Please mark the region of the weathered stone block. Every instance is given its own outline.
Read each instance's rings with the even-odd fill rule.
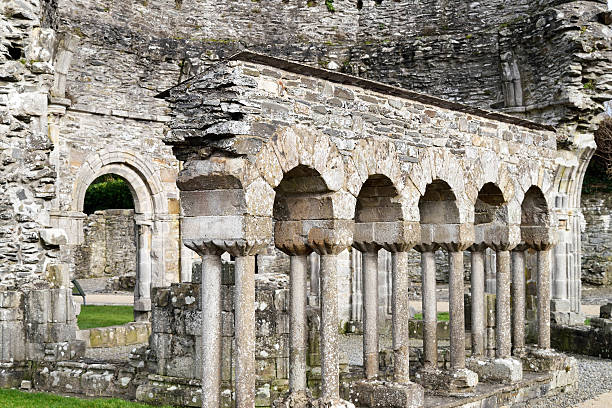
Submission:
[[[378,407],[401,408],[419,408],[423,406],[424,402],[424,389],[420,385],[415,383],[405,384],[400,384],[382,381],[360,381],[350,384],[350,400],[360,407]]]
[[[489,381],[509,383],[515,383],[522,380],[522,364],[520,360],[512,358],[500,359],[481,359],[471,358],[466,361],[467,365],[467,368],[476,373],[478,376],[479,381]]]

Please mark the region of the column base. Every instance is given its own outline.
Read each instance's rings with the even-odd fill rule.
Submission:
[[[493,359],[487,358],[469,358],[466,362],[468,368],[476,373],[481,381],[487,381],[507,383],[515,383],[521,381],[523,377],[522,372],[522,361],[516,358],[509,357],[507,358],[497,358]]]
[[[273,406],[275,408],[310,408],[312,401],[312,397],[310,396],[310,392],[304,391],[296,391],[298,392],[293,392],[284,398],[274,401]]]
[[[401,384],[392,382],[365,380],[352,383],[350,387],[350,395],[351,401],[360,407],[416,408],[423,408],[424,400],[424,390],[421,385],[414,383]]]
[[[314,401],[311,406],[313,408],[355,408],[355,405],[351,402],[340,399],[336,399],[330,400],[321,398]]]
[[[478,384],[478,375],[474,372],[466,368],[454,370],[441,370],[428,368],[419,371],[417,375],[417,382],[427,389],[434,391],[445,391],[451,393],[469,391]]]

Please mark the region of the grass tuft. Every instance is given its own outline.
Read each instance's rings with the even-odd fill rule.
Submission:
[[[133,306],[101,305],[102,306],[90,305],[85,306],[81,306],[81,312],[78,317],[78,326],[81,330],[85,329],[111,326],[118,325],[122,325],[126,323],[134,321],[133,310]]]
[[[151,406],[117,399],[82,399],[70,397],[65,397],[44,393],[30,393],[14,390],[0,389],[0,405],[4,408],[38,408],[42,407],[47,408],[151,408]],[[164,408],[172,408],[168,406]]]
[[[449,313],[447,312],[440,312],[439,314],[438,312],[437,319],[439,321],[449,321]],[[414,319],[418,320],[422,320],[423,318],[422,313],[418,313],[414,315]]]

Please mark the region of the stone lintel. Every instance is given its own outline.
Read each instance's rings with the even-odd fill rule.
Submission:
[[[421,241],[418,246],[436,244],[440,247],[450,252],[458,252],[463,251],[471,246],[474,242],[474,226],[471,224],[421,224]]]
[[[183,229],[182,232],[183,242],[188,246],[187,242],[214,241],[262,241],[271,242],[273,234],[273,223],[271,217],[257,217],[245,215],[237,216],[206,216],[184,217],[182,224]]]
[[[365,245],[374,244],[377,246],[382,247],[392,252],[404,252],[410,250],[420,239],[420,224],[415,222],[399,220],[388,222],[379,222],[357,223],[355,225],[354,243],[353,246],[357,249],[361,251],[356,245]]]
[[[323,223],[316,223],[304,222],[305,228],[308,223],[312,225],[307,234],[308,245],[312,250],[321,255],[333,255],[338,254],[351,246],[353,242],[354,224],[353,220],[327,220]]]
[[[496,358],[492,359],[488,358],[469,358],[466,362],[468,368],[478,374],[479,381],[490,381],[508,383],[516,383],[522,380],[522,363],[519,359],[508,357],[510,358]]]
[[[484,245],[497,251],[510,251],[520,243],[521,239],[520,227],[512,225],[490,224],[479,224],[474,226],[475,239],[474,240],[474,245],[480,246]]]
[[[413,408],[421,408],[424,404],[424,390],[421,385],[414,383],[401,384],[392,382],[382,381],[359,381],[350,384],[350,399],[356,406],[363,407]]]

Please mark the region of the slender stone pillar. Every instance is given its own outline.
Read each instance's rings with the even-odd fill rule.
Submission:
[[[520,356],[524,353],[525,345],[525,251],[524,245],[516,248],[512,253],[512,326],[513,348],[513,356]]]
[[[362,253],[362,277],[363,299],[363,356],[365,379],[375,379],[378,375],[379,362],[378,353],[379,344],[378,337],[378,251],[381,247],[373,243],[356,242],[352,245]]]
[[[366,252],[362,254],[364,267],[362,276],[364,293],[363,304],[363,348],[365,375],[367,379],[375,379],[378,375],[378,272],[378,251]]]
[[[405,251],[399,252],[392,252],[392,306],[393,310],[392,319],[392,338],[394,354],[394,382],[404,384],[410,383],[409,374],[409,369],[410,365],[409,358],[409,322],[410,318],[409,301],[409,293],[410,281],[408,273],[408,260],[409,254]]]
[[[221,360],[222,346],[221,335],[222,331],[221,304],[221,259],[220,254],[203,254],[202,259],[202,280],[201,284],[202,312],[202,361],[203,367],[202,378],[207,380],[202,381],[202,408],[220,408],[219,394],[221,383]]]
[[[255,381],[256,377],[255,362],[255,284],[254,276],[255,272],[255,256],[250,255],[242,256],[235,257],[235,294],[234,298],[235,316],[235,339],[236,349],[235,356],[236,378],[236,389],[235,394],[236,408],[253,408],[255,403]]]
[[[485,316],[485,301],[484,297],[485,281],[484,247],[472,246],[471,251],[471,335],[472,357],[484,356]]]
[[[321,254],[320,282],[321,296],[321,316],[320,337],[321,359],[321,396],[324,401],[339,399],[338,335],[337,282],[337,254]]]
[[[306,309],[306,284],[307,264],[308,260],[306,255],[296,255],[290,257],[290,356],[289,387],[291,393],[297,393],[305,392],[307,387],[306,370],[307,334]]]
[[[551,271],[550,256],[551,256],[549,248],[538,250],[537,255],[537,310],[538,332],[538,347],[545,349],[550,349],[550,275]]]
[[[437,304],[436,281],[436,270],[434,253],[438,245],[432,244],[430,245],[418,245],[415,249],[421,253],[422,287],[422,305],[423,327],[423,366],[427,369],[437,369]]]
[[[134,316],[136,321],[143,320],[148,320],[150,316],[151,306],[151,292],[152,276],[151,253],[151,241],[152,237],[151,230],[151,225],[144,223],[139,223],[137,227],[138,235],[138,254],[137,277],[134,306]]]
[[[463,251],[449,251],[449,265],[450,269],[449,278],[449,304],[450,336],[450,365],[452,370],[459,370],[465,368],[465,351],[464,306],[464,285],[463,280],[464,274]]]
[[[221,369],[222,363],[222,300],[221,287],[222,265],[221,254],[225,251],[210,241],[189,241],[184,244],[202,257],[201,298],[202,328],[202,408],[220,408]]]
[[[289,394],[284,401],[284,407],[303,406],[307,399],[306,357],[308,344],[307,339],[307,317],[306,312],[307,300],[307,285],[308,267],[313,257],[308,256],[313,250],[306,245],[305,239],[300,235],[302,224],[298,221],[277,221],[275,225],[275,244],[278,249],[290,256],[290,275],[289,284],[290,292],[289,311],[290,315],[289,354]],[[318,297],[318,276],[315,291]],[[318,269],[318,256],[316,262]]]
[[[334,220],[333,228],[312,228],[308,234],[308,246],[320,255],[320,341],[321,363],[321,397],[319,403],[325,405],[342,404],[339,394],[339,368],[338,345],[338,297],[337,280],[338,254],[352,245],[353,239],[354,222],[350,220]]]
[[[496,282],[496,358],[506,358],[511,356],[511,320],[510,279],[510,252],[507,250],[497,250],[496,255],[496,267],[497,271]]]

